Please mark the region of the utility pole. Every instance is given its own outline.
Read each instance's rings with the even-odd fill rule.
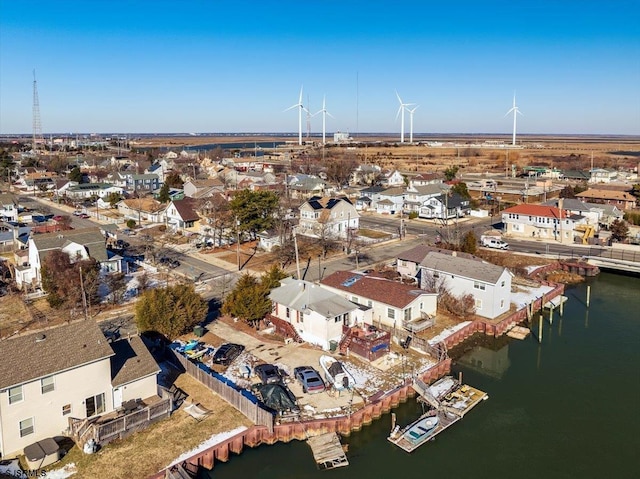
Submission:
[[[79,268],[80,281],[82,298],[83,308],[85,320],[88,319],[87,302],[84,287],[84,285],[82,273],[82,267]]]
[[[239,227],[239,223],[237,215],[235,217],[236,225],[237,247],[236,245],[237,263],[238,271],[242,270],[241,269],[240,258],[240,242]]]

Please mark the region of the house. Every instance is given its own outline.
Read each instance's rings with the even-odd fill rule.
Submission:
[[[609,228],[613,222],[617,220],[619,221],[624,218],[624,212],[618,208],[614,205],[600,204],[590,203],[583,203],[588,207],[590,211],[595,211],[599,219],[599,224],[604,227]]]
[[[93,258],[100,264],[101,272],[105,274],[122,271],[121,258],[112,254],[107,250],[105,237],[98,227],[88,227],[79,229],[32,235],[29,241],[29,255],[28,266],[16,269],[16,284],[19,289],[24,285],[41,286],[41,268],[47,254],[54,250],[60,250],[68,254],[72,261]]]
[[[360,165],[352,172],[349,183],[355,185],[359,184],[364,185],[370,185],[374,184],[381,175],[381,170],[380,166],[371,164],[363,164],[365,165]]]
[[[15,221],[4,221],[0,220],[0,252],[8,252],[20,249],[26,249],[31,229],[29,225]]]
[[[141,174],[125,173],[124,175],[126,179],[126,190],[130,192],[152,192],[156,190],[160,187],[160,182],[157,174]]]
[[[590,170],[590,177],[588,181],[590,183],[610,183],[617,180],[618,174],[617,170],[611,169],[595,168]]]
[[[224,183],[218,178],[210,178],[208,179],[190,179],[184,183],[183,188],[185,196],[192,198],[201,198],[213,196],[214,193],[222,193],[225,189]]]
[[[578,199],[568,198],[563,198],[561,199],[555,199],[542,203],[543,206],[547,206],[562,207],[564,210],[572,215],[581,216],[585,217],[587,223],[594,226],[598,229],[602,212],[602,210],[595,210],[585,203]]]
[[[319,346],[324,350],[329,350],[333,341],[340,341],[343,334],[343,327],[350,327],[364,321],[364,312],[355,304],[345,299],[340,295],[316,284],[302,280],[298,280],[291,278],[284,278],[279,287],[273,289],[269,295],[273,307],[271,315],[276,321],[288,324],[303,341]]]
[[[95,320],[82,320],[55,327],[5,339],[0,342],[3,353],[0,357],[0,457],[5,458],[21,454],[26,446],[46,438],[68,435],[70,418],[80,419],[97,417],[117,410],[125,400],[157,397],[157,386],[156,377],[160,370],[140,338],[124,339],[110,345]]]
[[[107,183],[82,183],[68,186],[64,191],[65,196],[71,199],[82,199],[95,197],[106,198],[113,193],[120,195],[123,195],[123,189],[124,188]]]
[[[396,271],[404,278],[414,278],[420,281],[420,265],[429,253],[434,252],[445,254],[453,255],[454,251],[439,248],[427,245],[418,245],[410,249],[402,252],[398,254],[396,264]],[[456,252],[457,256],[469,259],[473,259],[480,260],[480,259],[470,254],[461,252]]]
[[[11,221],[16,222],[18,221],[19,205],[18,200],[16,196],[10,193],[0,193],[0,221]]]
[[[472,295],[475,302],[475,314],[486,318],[493,319],[510,310],[512,273],[506,268],[483,261],[460,257],[456,254],[445,254],[437,252],[430,252],[420,264],[420,288],[428,290],[440,290],[444,288],[453,295],[459,297],[466,295]]]
[[[163,204],[156,200],[151,198],[133,198],[122,200],[116,204],[119,213],[126,219],[133,219],[139,226],[142,222],[155,223],[160,223],[164,222],[165,217],[164,215],[167,205]]]
[[[535,238],[550,241],[555,241],[565,244],[573,244],[576,226],[580,224],[586,224],[586,220],[583,216],[573,215],[562,208],[550,206],[527,204],[520,204],[502,211],[502,220],[506,237],[529,239]]]
[[[403,210],[405,198],[405,187],[391,187],[378,192],[377,199],[372,201],[372,208],[374,208],[377,213],[393,215]]]
[[[158,162],[155,162],[143,171],[146,174],[153,174],[157,175],[159,183],[164,184],[167,172],[164,167],[162,163]]]
[[[304,203],[299,207],[300,217],[296,232],[302,235],[314,237],[329,237],[346,239],[351,232],[358,230],[359,225],[359,214],[352,203],[345,197],[331,198],[314,196]]]
[[[405,212],[409,213],[414,212],[420,214],[422,208],[429,206],[429,200],[440,196],[449,190],[449,186],[440,182],[435,183],[421,184],[412,184],[406,189],[404,207]]]
[[[258,239],[258,248],[268,252],[271,252],[274,247],[281,245],[281,237],[276,230],[266,230],[261,232],[256,235]]]
[[[585,202],[610,205],[616,206],[619,209],[624,211],[635,207],[637,199],[631,194],[624,191],[600,189],[591,189],[591,188],[583,192],[576,194],[576,197]]]
[[[372,309],[372,324],[384,325],[391,328],[402,327],[416,332],[422,329],[417,325],[435,317],[437,309],[437,293],[428,292],[411,285],[372,275],[368,275],[346,271],[337,271],[321,280],[321,286],[339,294],[350,301]],[[434,325],[433,321],[427,321],[428,326]]]
[[[470,211],[470,201],[455,192],[431,197],[420,207],[419,214],[419,218],[440,219],[447,219],[463,217]]]
[[[390,171],[383,173],[382,177],[381,182],[384,186],[391,187],[400,186],[404,186],[405,184],[404,176],[397,170],[393,170],[395,171]]]
[[[356,210],[367,210],[373,208],[380,199],[380,192],[384,191],[387,188],[380,186],[373,186],[360,190],[360,196],[356,202]]]
[[[180,230],[197,231],[200,227],[199,222],[200,218],[196,211],[195,212],[196,202],[191,197],[179,200],[174,200],[170,202],[165,211],[166,223],[177,231]]]
[[[431,184],[438,184],[442,183],[442,176],[437,173],[422,173],[409,178],[409,186],[412,187],[423,186]]]
[[[292,198],[307,198],[318,195],[324,195],[326,186],[325,183],[321,178],[311,175],[295,175],[288,178],[289,182],[287,186]]]

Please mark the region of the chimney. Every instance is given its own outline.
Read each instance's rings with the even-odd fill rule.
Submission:
[[[563,215],[562,210],[563,212],[563,198],[559,198],[558,200],[559,218],[562,219]]]

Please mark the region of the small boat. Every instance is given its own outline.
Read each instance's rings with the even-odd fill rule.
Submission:
[[[197,339],[193,339],[188,342],[181,348],[183,352],[186,352],[195,349],[200,343]]]
[[[200,345],[192,349],[185,351],[185,355],[190,359],[195,360],[202,358],[205,355],[210,351],[210,348],[202,344],[200,344]]]
[[[428,416],[420,419],[410,426],[403,435],[407,440],[413,443],[418,443],[427,439],[437,426],[439,422],[438,416]]]
[[[355,379],[344,367],[343,363],[328,355],[322,355],[319,359],[320,365],[325,374],[326,381],[332,385],[337,391],[349,389],[355,386]]]

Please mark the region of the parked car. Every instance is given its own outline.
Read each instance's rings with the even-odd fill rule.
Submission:
[[[311,394],[323,392],[326,388],[325,384],[317,370],[309,366],[302,366],[294,368],[294,376],[302,385],[303,392]]]
[[[85,219],[90,218],[90,215],[89,215],[85,213],[81,213],[80,215],[80,219],[81,218]]]
[[[161,264],[173,269],[179,266],[180,266],[180,262],[178,260],[171,258],[167,257],[163,257],[159,259],[160,264]]]
[[[212,360],[215,364],[228,365],[235,359],[244,351],[245,347],[241,345],[233,343],[225,343],[218,348],[213,355]]]
[[[261,364],[254,368],[256,374],[260,379],[263,384],[271,384],[280,383],[282,379],[281,373],[277,367],[272,364]]]

